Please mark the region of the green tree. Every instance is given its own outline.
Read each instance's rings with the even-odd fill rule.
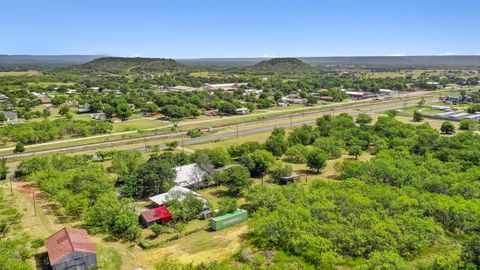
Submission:
[[[464,130],[475,130],[477,127],[477,122],[475,120],[469,119],[461,119],[459,123],[459,129]]]
[[[133,113],[133,111],[129,104],[125,103],[120,103],[116,108],[117,114],[119,118],[123,120],[127,120]]]
[[[357,145],[353,145],[348,148],[348,154],[355,157],[355,159],[359,159],[358,158],[361,154],[362,153],[362,149],[361,146]]]
[[[25,146],[21,143],[19,143],[21,142],[17,143],[13,152],[16,153],[21,153],[25,151]]]
[[[369,115],[365,113],[360,113],[362,114],[358,114],[357,118],[356,123],[363,124],[367,124],[372,122],[372,117]]]
[[[314,146],[319,148],[325,152],[330,159],[335,159],[340,157],[342,153],[342,148],[343,142],[340,141],[340,140],[333,137],[320,137],[315,141]]]
[[[389,251],[383,252],[376,252],[371,253],[370,257],[364,266],[359,267],[360,270],[401,270],[408,269],[404,261],[401,256],[394,252]]]
[[[221,184],[225,185],[230,193],[236,195],[240,194],[241,192],[252,185],[253,181],[250,177],[249,170],[243,166],[239,165],[234,165],[221,172],[217,176],[218,180]]]
[[[418,103],[419,108],[420,107],[424,107],[426,103],[426,101],[424,97],[422,97]]]
[[[271,135],[267,140],[265,144],[265,149],[270,152],[276,157],[280,157],[287,151],[288,147],[285,137],[285,132],[284,128],[280,129],[275,128]]]
[[[455,132],[455,128],[453,124],[449,121],[443,121],[440,129],[442,133],[447,134],[453,134]]]
[[[216,168],[220,168],[225,166],[231,163],[232,161],[230,155],[225,149],[221,147],[216,147],[218,148],[196,150],[194,154],[192,155],[191,156],[191,160],[196,160],[198,156],[202,155],[206,155],[208,158],[211,164],[212,165]]]
[[[173,141],[171,142],[165,143],[166,146],[168,151],[172,151],[176,149],[178,147],[179,143],[178,141]]]
[[[6,165],[6,159],[0,159],[0,180],[5,180],[7,176],[8,171],[8,167]]]
[[[479,269],[480,267],[480,237],[477,233],[469,238],[463,246],[462,254],[461,256],[466,265],[466,269]]]
[[[172,214],[174,220],[177,224],[180,222],[186,222],[191,220],[197,217],[204,209],[204,203],[198,198],[192,194],[186,194],[182,201],[176,199],[169,201],[166,205]]]
[[[44,108],[44,110],[42,112],[42,117],[45,119],[47,119],[51,114],[50,110],[48,108]]]
[[[253,177],[258,177],[265,173],[269,168],[275,164],[276,160],[274,156],[269,152],[265,150],[257,150],[254,152],[243,155],[240,159],[240,163],[244,165],[250,172]]]
[[[416,110],[415,110],[413,114],[413,121],[415,122],[419,122],[423,121],[424,117],[422,113]]]
[[[315,169],[317,173],[326,166],[326,162],[327,158],[325,152],[320,149],[316,148],[314,148],[308,153],[307,158],[307,166],[311,169]]]
[[[278,183],[280,182],[282,177],[289,176],[292,174],[293,170],[292,166],[287,164],[283,164],[280,162],[278,162],[278,163],[269,169],[269,175],[271,179],[274,183]]]
[[[237,210],[238,206],[237,207],[237,202],[236,198],[230,197],[222,197],[219,202],[219,210],[218,215],[222,215],[233,212],[233,211]]]
[[[132,209],[131,205],[132,201],[125,199],[118,199],[114,193],[108,193],[98,198],[93,206],[87,208],[84,214],[85,225],[93,232],[111,233],[119,237],[129,240],[137,240],[141,233],[138,223],[138,216]]]
[[[301,144],[295,144],[297,145],[290,146],[287,151],[285,155],[285,160],[288,162],[299,164],[306,163],[306,157],[308,152],[308,148],[305,146]]]
[[[136,173],[137,171],[144,162],[144,160],[141,152],[137,150],[123,150],[119,151],[115,151],[113,154],[112,163],[112,171],[116,173],[120,178],[130,174]]]
[[[227,102],[223,102],[220,106],[219,111],[224,114],[231,115],[237,114],[236,113],[236,109],[237,109],[235,105],[231,103]]]
[[[387,113],[388,117],[393,118],[395,118],[398,114],[399,113],[395,110],[391,110],[387,111]]]
[[[45,244],[44,240],[42,239],[44,238],[38,238],[34,240],[31,243],[31,247],[35,249],[35,253],[38,253],[38,248],[40,248],[44,246]]]
[[[65,117],[70,113],[70,108],[66,106],[62,106],[61,108],[60,106],[59,113],[59,114]]]
[[[137,178],[137,185],[143,187],[141,196],[143,197],[160,194],[165,192],[172,186],[176,176],[176,171],[175,173],[174,167],[169,161],[161,159],[160,157],[151,157],[148,162],[143,165],[138,169]]]
[[[169,228],[167,226],[161,225],[157,223],[155,224],[153,224],[150,228],[157,238],[160,235],[169,231]]]
[[[308,105],[312,106],[317,104],[318,102],[318,98],[310,95],[308,97],[307,95],[306,102],[307,100],[307,105]]]

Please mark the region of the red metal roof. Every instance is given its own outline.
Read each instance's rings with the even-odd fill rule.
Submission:
[[[64,228],[57,232],[46,239],[46,248],[48,253],[50,264],[52,265],[74,252],[78,252],[95,253],[95,248],[86,230],[82,229],[70,228]]]
[[[156,221],[160,219],[165,223],[171,221],[172,219],[172,215],[166,207],[162,206],[142,212],[141,215],[145,221],[149,223],[150,222]]]
[[[158,207],[153,209],[158,216],[164,221],[162,222],[167,222],[172,220],[172,215],[166,207],[162,206]]]

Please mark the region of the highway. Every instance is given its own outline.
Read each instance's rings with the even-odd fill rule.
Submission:
[[[216,133],[195,138],[183,139],[183,145],[189,145],[210,142],[218,140],[233,138],[237,136],[241,136],[270,131],[275,127],[281,127],[300,126],[304,124],[310,124],[315,123],[316,118],[326,113],[334,113],[336,114],[357,109],[366,109],[374,112],[404,108],[403,102],[419,99],[420,96],[432,98],[433,94],[425,94],[411,97],[405,97],[404,101],[400,100],[382,100],[375,103],[360,103],[333,108],[325,108],[314,111],[280,116],[271,118],[221,126],[220,129],[256,124],[268,123],[268,125],[245,130],[240,130],[236,132]],[[117,146],[136,142],[139,143],[153,140],[183,137],[187,132],[175,132],[166,134],[138,136],[140,137],[113,140],[105,142],[90,143],[72,146],[68,146],[28,152],[8,154],[0,156],[2,158],[8,159],[29,157],[39,155],[74,152],[91,149]],[[316,116],[312,119],[297,121],[293,121],[293,117],[305,117],[308,116]],[[290,123],[273,124],[269,123],[290,118]],[[384,106],[387,105],[392,105],[392,107],[377,109],[370,109],[373,107]],[[350,112],[349,115],[355,115],[359,112]],[[145,150],[143,146],[138,150]],[[165,147],[164,143],[159,146]]]

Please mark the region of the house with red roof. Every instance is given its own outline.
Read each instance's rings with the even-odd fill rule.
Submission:
[[[97,264],[96,257],[96,250],[86,230],[73,228],[64,228],[46,239],[46,247],[48,254],[48,260],[53,270],[60,270],[71,269],[82,270],[95,268]]]
[[[168,209],[164,206],[160,206],[160,207],[155,208],[144,211],[140,214],[140,220],[143,225],[144,226],[148,228],[154,224],[158,223],[161,224],[165,224],[173,220],[172,215]]]

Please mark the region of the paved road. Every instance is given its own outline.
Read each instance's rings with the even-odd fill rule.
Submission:
[[[140,142],[150,140],[172,138],[182,136],[186,134],[186,132],[175,132],[177,133],[172,133],[157,135],[149,135],[138,137],[114,140],[107,142],[92,143],[74,146],[61,147],[57,148],[21,153],[2,155],[0,157],[8,159],[15,158],[28,157],[38,155],[51,154],[63,152],[71,152],[108,146],[122,145],[134,142]],[[371,106],[394,104],[402,103],[398,100],[386,100],[375,103],[363,103],[348,105],[343,107],[319,109],[319,110],[312,112],[307,112],[293,115],[296,117],[301,116],[315,115],[335,111],[335,113],[340,113],[347,110],[363,108],[367,109]],[[183,144],[188,145],[210,142],[223,139],[232,138],[237,137],[237,132],[230,132],[228,133],[216,134],[194,138],[184,139]],[[245,125],[249,125],[257,123],[265,123],[282,119],[287,119],[292,117],[292,115],[286,115],[262,120],[258,120],[235,124],[224,125],[223,128]],[[238,136],[247,135],[264,132],[271,131],[275,126],[269,125],[271,126],[267,126],[238,131]],[[275,127],[281,127],[299,126],[305,124],[314,124],[316,119],[310,119],[308,120],[280,124]],[[404,108],[402,105],[393,107],[370,110],[373,112],[383,111],[387,110]],[[409,99],[417,99],[418,97],[410,97]],[[357,115],[358,113],[350,113],[350,115]],[[142,146],[139,150],[145,150]],[[164,143],[159,146],[165,147]]]

